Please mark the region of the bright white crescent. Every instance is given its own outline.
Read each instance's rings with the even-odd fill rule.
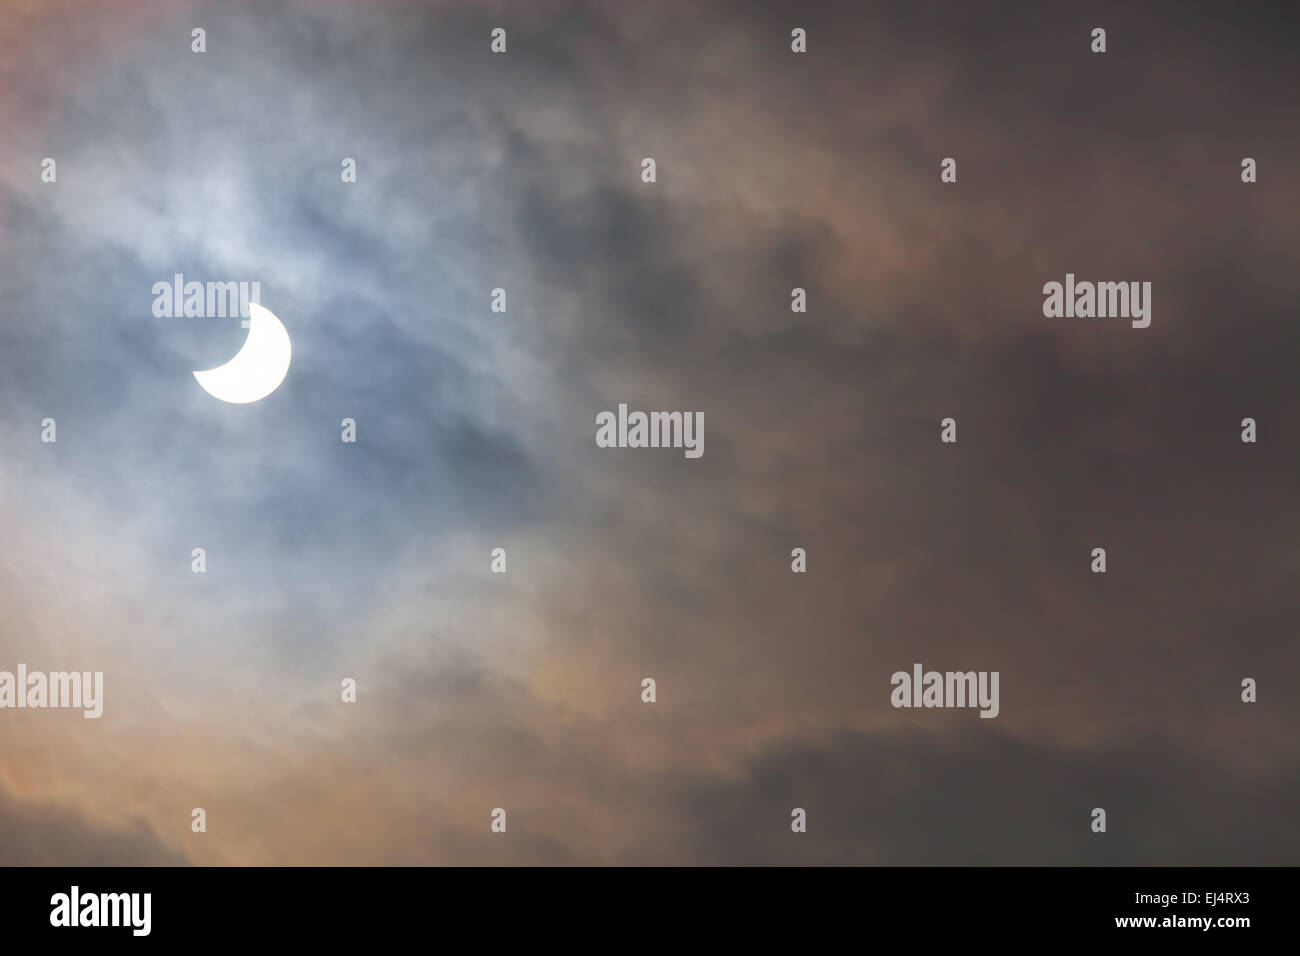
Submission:
[[[192,372],[203,389],[213,396],[228,403],[245,404],[260,400],[275,390],[286,376],[291,361],[291,343],[285,327],[271,311],[255,303],[249,303],[250,328],[245,343],[237,354],[224,365],[209,370]]]

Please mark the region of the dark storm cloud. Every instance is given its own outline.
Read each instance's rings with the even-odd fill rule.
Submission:
[[[674,818],[688,823],[669,844],[636,847],[622,862],[754,865],[825,863],[844,865],[1294,865],[1300,857],[1300,832],[1287,810],[1300,798],[1300,780],[1293,770],[1275,778],[1244,775],[1153,738],[1093,750],[1047,747],[1001,734],[952,730],[949,721],[944,733],[908,732],[896,735],[843,734],[827,742],[782,748],[755,758],[739,779],[677,781],[662,792],[675,808]],[[807,810],[808,833],[797,836],[790,831],[791,808]],[[1107,832],[1093,833],[1090,826],[1096,806],[1107,810]]]
[[[892,719],[884,703],[887,673],[914,660],[1000,668],[1020,701],[1002,719],[1067,739],[1147,730],[1176,738],[1144,757],[1187,779],[1185,746],[1240,765],[1294,766],[1295,749],[1281,729],[1296,717],[1288,687],[1298,663],[1283,635],[1295,614],[1290,487],[1298,464],[1284,438],[1266,448],[1238,442],[1241,417],[1260,414],[1288,433],[1300,410],[1287,385],[1296,336],[1290,322],[1294,132],[1271,119],[1286,109],[1272,41],[1205,24],[1115,17],[1111,45],[1142,28],[1141,56],[1125,45],[1113,66],[1085,53],[1090,17],[954,14],[894,38],[878,58],[848,56],[870,14],[817,31],[817,11],[804,11],[816,44],[832,32],[827,99],[768,100],[761,70],[750,72],[754,98],[782,105],[770,125],[838,146],[849,200],[862,176],[912,202],[879,201],[884,225],[914,244],[927,268],[880,276],[829,207],[802,214],[828,224],[801,235],[715,193],[680,202],[651,198],[632,176],[610,187],[600,158],[554,161],[536,144],[520,149],[539,186],[526,194],[516,221],[549,273],[579,286],[578,334],[555,342],[554,361],[610,384],[588,407],[644,396],[648,408],[693,400],[708,411],[710,451],[699,469],[660,459],[626,466],[588,449],[581,471],[611,524],[594,536],[601,554],[635,554],[645,589],[628,596],[602,568],[588,594],[619,597],[621,642],[610,650],[576,623],[599,597],[562,596],[553,603],[573,610],[555,642],[587,660],[592,695],[629,660],[656,674],[706,724],[719,700],[769,700],[775,713],[831,722]],[[1126,325],[1048,323],[1040,314],[1042,283],[1065,274],[1154,278],[1157,316],[1149,336]],[[880,122],[852,111],[864,81],[882,68],[906,82],[937,63],[927,112]],[[691,82],[637,60],[642,98],[628,107],[649,131]],[[1267,711],[1252,712],[1236,699],[1242,675],[1279,674],[1281,694]],[[1265,201],[1242,189],[1239,159],[1258,152],[1280,167]],[[681,166],[727,170],[689,147],[700,130],[683,119],[676,165],[660,160],[665,184]],[[809,546],[818,576],[795,587],[780,557],[794,543]],[[794,283],[813,288],[810,316],[777,318]],[[1125,566],[1104,579],[1087,574],[1089,549],[1102,544]],[[600,169],[579,202],[541,184],[574,181],[574,168]],[[961,186],[939,193],[937,159],[961,156]],[[961,443],[951,450],[937,444],[938,420],[948,414],[960,421]],[[1081,756],[1129,774],[1122,749]],[[1203,861],[1249,858],[1212,840]],[[798,146],[765,140],[748,153],[799,154]],[[861,277],[832,268],[839,252],[862,260]],[[774,265],[814,280],[770,281]],[[745,513],[733,503],[750,492],[765,506]],[[737,831],[761,826],[740,802]],[[1078,33],[1077,51],[1059,52],[1069,29]],[[1264,83],[1240,65],[1263,60]],[[676,612],[696,610],[684,634]],[[736,19],[748,39],[760,28]],[[1197,68],[1206,55],[1223,69]],[[988,860],[1013,858],[992,846]]]

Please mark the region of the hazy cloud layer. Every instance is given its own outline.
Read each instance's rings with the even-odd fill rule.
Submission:
[[[0,862],[399,863],[1296,863],[1296,561],[1299,404],[1293,386],[1297,188],[1293,34],[1261,13],[1098,4],[1075,10],[942,4],[272,4],[132,5],[129,16],[81,4],[13,5],[0,15],[0,532],[0,668],[105,670],[105,715],[0,710],[9,786],[0,809]],[[151,286],[180,271],[190,279],[255,281],[294,339],[289,378],[263,403],[228,407],[201,392],[190,373],[229,359],[245,334],[235,319],[154,319]],[[891,709],[889,675],[918,661],[939,670],[1000,670],[1001,716]],[[1043,318],[1041,287],[1064,276],[1153,282],[1153,325]],[[597,448],[594,416],[618,406],[704,411],[705,455]],[[509,29],[509,53],[488,53],[491,27]],[[1087,52],[1095,25],[1109,29],[1110,53]],[[791,27],[808,29],[809,54],[789,53]],[[1108,574],[1088,573],[1091,548],[1108,549]],[[508,549],[509,574],[489,573],[491,548]],[[496,806],[510,812],[507,837],[487,831]],[[1260,680],[1259,703],[1239,702],[1242,677]],[[1260,182],[1240,183],[1241,157],[1259,160]],[[958,444],[938,442],[942,417],[958,419]],[[1259,444],[1238,441],[1244,416],[1260,422]],[[1111,818],[1104,838],[1087,830],[1093,806]],[[958,158],[958,183],[939,183],[942,157]],[[58,184],[38,181],[43,156],[58,159]],[[357,704],[338,702],[342,677],[358,679]],[[657,158],[659,182],[640,183],[641,157]],[[808,314],[789,311],[792,287],[808,289]],[[642,677],[658,679],[658,703],[639,702]],[[809,833],[789,832],[794,806],[808,809]],[[808,574],[790,574],[794,546],[808,549]],[[58,444],[39,442],[44,417],[58,419]],[[342,157],[357,158],[358,182],[339,182]],[[207,549],[208,573],[190,573],[191,548]],[[207,29],[208,53],[190,53],[192,27]],[[338,441],[343,417],[357,420],[357,445]],[[209,832],[189,832],[194,806],[208,810]],[[488,310],[496,286],[510,295],[506,315]]]

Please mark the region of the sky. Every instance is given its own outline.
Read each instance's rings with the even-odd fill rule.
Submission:
[[[675,3],[136,2],[124,5],[18,0],[0,8],[0,670],[103,671],[104,711],[0,709],[0,863],[259,865],[1231,865],[1300,863],[1297,622],[1300,459],[1295,277],[1300,244],[1294,26],[1233,4]],[[294,342],[289,376],[262,402],[230,406],[203,392],[190,372],[223,364],[248,334],[235,318],[155,318],[153,285],[178,273],[197,281],[253,281]],[[1000,673],[1000,713],[891,707],[891,674],[924,667]],[[1065,278],[1152,282],[1152,323],[1044,317],[1042,287]],[[618,408],[701,411],[706,451],[597,447],[596,415]],[[1241,182],[1242,157],[1257,160],[1258,182]],[[1090,52],[1093,28],[1107,29],[1107,53]],[[1241,442],[1242,418],[1258,421],[1258,442]]]

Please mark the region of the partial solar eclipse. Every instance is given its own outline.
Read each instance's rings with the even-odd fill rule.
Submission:
[[[245,404],[259,401],[275,390],[286,376],[291,360],[291,343],[285,327],[270,310],[250,301],[248,305],[250,320],[249,333],[240,351],[224,365],[205,371],[193,371],[194,376],[202,388],[214,397],[228,403]]]

